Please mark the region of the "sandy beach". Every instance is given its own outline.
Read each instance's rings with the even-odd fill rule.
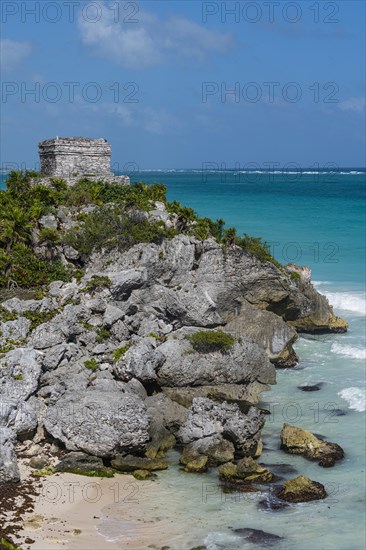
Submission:
[[[113,478],[95,478],[67,473],[59,473],[40,478],[39,496],[34,497],[34,510],[24,515],[16,543],[24,548],[35,550],[52,550],[60,547],[75,550],[89,549],[98,550],[120,549],[139,550],[143,548],[161,548],[160,539],[170,535],[166,532],[162,533],[161,526],[153,525],[154,519],[148,517],[148,508],[144,505],[149,501],[148,494],[152,490],[153,481],[138,481],[131,475],[117,475]],[[32,479],[30,467],[22,460],[21,469],[22,481]]]

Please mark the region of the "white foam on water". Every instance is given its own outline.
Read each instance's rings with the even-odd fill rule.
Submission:
[[[107,542],[117,542],[123,540],[132,540],[136,535],[136,531],[135,527],[131,524],[122,520],[119,518],[111,516],[102,516],[99,524],[95,527],[97,531],[100,535],[104,537]]]
[[[331,305],[336,309],[340,309],[346,311],[350,311],[359,314],[366,315],[366,300],[365,293],[338,292],[326,292],[325,290],[324,294],[328,299]]]
[[[351,388],[346,388],[337,393],[338,395],[349,403],[349,408],[357,411],[362,412],[366,410],[366,388],[349,387]]]
[[[238,537],[232,534],[223,532],[212,532],[207,535],[204,541],[205,546],[209,550],[234,550],[238,548]]]
[[[332,352],[346,357],[350,357],[355,359],[359,359],[363,360],[366,359],[366,349],[362,348],[352,347],[354,346],[340,344],[338,343],[334,343],[331,348]]]

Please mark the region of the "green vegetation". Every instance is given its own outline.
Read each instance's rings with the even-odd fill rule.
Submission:
[[[164,238],[172,238],[177,232],[173,230],[168,230],[162,221],[156,222],[150,222],[136,212],[127,214],[125,209],[120,205],[103,205],[98,208],[89,214],[83,223],[77,227],[71,229],[66,236],[65,242],[74,248],[80,253],[84,255],[89,255],[94,251],[117,249],[121,251],[126,250],[138,243],[143,242],[159,242]]]
[[[178,201],[168,202],[166,198],[166,188],[163,184],[148,185],[144,183],[136,183],[130,186],[97,181],[84,177],[70,187],[61,178],[50,178],[50,184],[45,185],[38,179],[43,175],[30,171],[12,171],[7,178],[7,191],[0,191],[0,287],[20,287],[27,288],[40,287],[56,280],[68,281],[74,276],[79,280],[84,276],[82,260],[65,267],[58,257],[60,244],[69,244],[85,257],[95,251],[118,249],[122,252],[137,243],[160,242],[164,239],[169,239],[180,233],[194,236],[201,240],[213,236],[226,248],[235,245],[252,254],[264,262],[269,261],[281,267],[270,253],[268,244],[257,237],[238,236],[233,228],[225,228],[225,222],[221,219],[214,221],[208,218],[200,218],[193,209],[182,205]],[[59,206],[65,206],[78,225],[67,231],[53,228],[39,228],[39,219],[44,215],[57,212]],[[175,229],[167,229],[162,221],[150,222],[143,213],[155,208],[155,201],[163,202],[175,219]],[[34,251],[34,246],[38,241],[43,247],[42,257]],[[90,205],[96,206],[92,212],[85,212],[83,208]],[[164,258],[161,251],[159,258]]]
[[[127,345],[117,348],[113,353],[113,359],[116,363],[117,362],[123,358],[125,354],[131,346],[131,344],[127,344]]]
[[[12,339],[6,339],[6,343],[0,344],[0,357],[17,347],[21,346],[25,343],[24,339],[17,341],[16,341]]]
[[[98,364],[95,358],[91,359],[84,362],[84,366],[89,369],[93,371],[93,372],[97,370],[98,368]]]
[[[30,326],[30,330],[33,330],[38,326],[49,321],[59,313],[59,310],[55,310],[47,312],[38,312],[26,311],[21,315],[27,318],[31,322]]]
[[[101,276],[93,275],[90,281],[88,281],[84,289],[82,289],[86,292],[92,292],[98,289],[104,288],[108,288],[110,287],[112,283],[110,279],[106,276]]]
[[[159,335],[153,332],[150,332],[148,336],[154,338],[160,342],[165,342],[167,339],[168,338],[164,335]]]
[[[23,376],[22,373],[17,373],[19,374],[13,375],[13,379],[16,380],[21,381],[23,380]]]
[[[32,475],[36,477],[40,477],[53,475],[55,472],[55,470],[53,466],[46,466],[46,467],[40,470],[36,470],[32,472]]]
[[[0,305],[0,321],[5,322],[15,320],[21,315],[14,311],[9,311],[4,307]]]
[[[290,275],[291,280],[295,281],[296,282],[300,281],[301,279],[301,277],[299,273],[294,271],[292,271]]]
[[[114,470],[111,468],[107,468],[106,466],[106,468],[99,470],[89,470],[81,468],[70,468],[63,470],[59,469],[56,471],[60,472],[64,472],[91,477],[110,478],[114,477]]]
[[[191,343],[194,350],[200,353],[208,353],[218,351],[223,352],[227,352],[234,345],[236,341],[234,337],[226,333],[218,331],[199,331],[188,337]]]
[[[10,542],[6,539],[2,537],[1,536],[0,542],[0,546],[5,548],[9,550],[22,550],[20,547],[16,546]]]
[[[102,327],[99,327],[97,330],[97,334],[96,341],[99,343],[101,343],[111,337],[111,333],[110,330]]]

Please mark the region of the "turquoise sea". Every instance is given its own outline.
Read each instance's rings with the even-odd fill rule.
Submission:
[[[168,186],[168,198],[193,207],[199,215],[225,219],[228,226],[235,226],[239,232],[262,237],[270,244],[274,255],[281,263],[293,262],[311,267],[313,280],[319,291],[327,295],[337,313],[350,323],[349,332],[343,335],[305,336],[297,340],[296,349],[301,361],[294,369],[278,370],[277,385],[263,395],[263,405],[271,411],[263,431],[265,449],[260,460],[267,465],[285,463],[294,467],[298,473],[282,474],[286,479],[302,473],[325,485],[329,496],[323,501],[293,505],[283,510],[271,511],[258,503],[265,497],[259,493],[223,494],[218,486],[215,471],[201,476],[184,474],[176,467],[160,473],[153,486],[140,484],[138,499],[145,516],[161,526],[161,544],[176,550],[187,550],[202,545],[211,550],[227,550],[268,548],[258,543],[254,544],[234,533],[233,529],[245,527],[264,530],[284,538],[270,547],[281,550],[364,550],[366,546],[365,523],[365,344],[366,337],[365,306],[366,169],[348,168],[336,171],[266,172],[179,170],[142,171],[131,175],[132,181],[161,182]],[[305,428],[343,446],[346,457],[333,468],[325,469],[300,457],[294,457],[279,450],[279,434],[285,421]],[[116,503],[96,528],[107,539],[117,541],[121,548],[134,536],[135,528],[127,529]],[[297,386],[321,383],[321,389],[316,392],[302,392]]]

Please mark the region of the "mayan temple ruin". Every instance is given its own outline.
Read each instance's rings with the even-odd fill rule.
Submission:
[[[47,178],[54,177],[65,179],[70,185],[82,177],[86,177],[106,181],[117,182],[125,185],[129,185],[130,181],[128,176],[115,176],[110,168],[111,154],[111,148],[108,142],[104,138],[95,139],[80,137],[58,137],[39,142],[39,154],[42,174]]]

